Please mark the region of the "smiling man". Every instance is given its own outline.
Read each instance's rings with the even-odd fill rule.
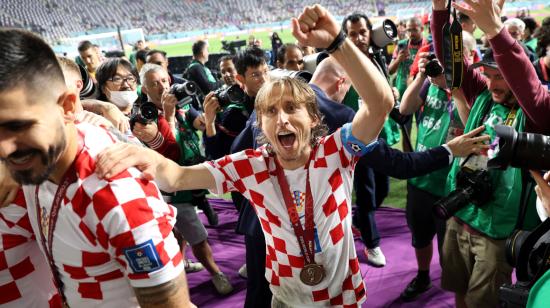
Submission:
[[[18,206],[23,218],[27,219],[41,251],[47,260],[59,293],[67,304],[74,307],[148,307],[159,305],[166,307],[190,307],[181,255],[177,242],[172,233],[175,211],[161,200],[159,190],[153,182],[144,181],[136,169],[127,169],[115,178],[100,180],[93,172],[96,156],[102,149],[116,142],[117,138],[104,129],[85,124],[75,124],[74,119],[78,95],[75,90],[67,88],[61,68],[52,50],[41,38],[27,31],[8,29],[0,29],[0,41],[4,42],[0,47],[0,157],[15,180],[23,185],[23,197]]]
[[[393,97],[389,85],[374,65],[350,40],[346,39],[335,19],[320,5],[306,7],[300,18],[292,20],[293,34],[301,44],[323,48],[343,67],[353,84],[362,86],[357,88],[364,102],[351,122],[327,136],[322,137],[324,129],[313,90],[306,84],[288,77],[266,82],[256,96],[256,108],[258,123],[268,144],[255,150],[246,150],[206,163],[189,167],[180,167],[149,150],[125,146],[115,147],[100,155],[98,171],[103,176],[115,175],[125,166],[136,165],[155,178],[165,190],[208,188],[217,193],[236,191],[242,193],[254,206],[260,220],[265,237],[267,255],[265,276],[273,293],[272,307],[308,307],[316,305],[358,305],[366,300],[366,291],[360,271],[351,228],[351,197],[353,170],[359,157],[370,151],[393,104]]]

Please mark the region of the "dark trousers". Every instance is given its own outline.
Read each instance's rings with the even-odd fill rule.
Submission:
[[[360,231],[363,242],[367,248],[374,248],[379,246],[380,240],[380,236],[377,229],[375,218],[375,211],[382,203],[387,196],[389,191],[389,178],[385,175],[375,172],[369,167],[365,165],[360,161],[356,166],[354,174],[354,186],[356,194],[356,198],[357,210],[355,214],[355,222]]]
[[[244,308],[267,308],[271,307],[271,302],[272,294],[269,288],[269,284],[265,277],[265,270],[266,248],[263,233],[261,233],[256,236],[252,236],[245,234],[246,259],[247,273],[247,286],[245,302]]]

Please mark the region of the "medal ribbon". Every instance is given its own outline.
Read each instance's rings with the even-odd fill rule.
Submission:
[[[77,179],[74,163],[74,161],[65,173],[61,182],[56,192],[48,221],[48,239],[47,243],[42,224],[42,211],[39,198],[39,185],[36,186],[35,193],[35,202],[37,209],[37,217],[40,234],[41,242],[49,264],[52,273],[54,277],[54,282],[57,289],[62,298],[62,300],[65,304],[66,300],[63,291],[63,284],[58,271],[54,263],[52,246],[53,244],[53,236],[61,204],[64,197],[70,184],[74,183]]]
[[[287,210],[294,232],[297,237],[300,248],[305,260],[305,264],[315,264],[314,257],[314,231],[313,208],[313,198],[310,185],[309,176],[309,165],[316,150],[316,148],[311,150],[312,151],[305,167],[307,172],[306,181],[306,193],[305,216],[305,228],[302,227],[297,210],[292,198],[289,185],[286,179],[283,168],[279,163],[276,158],[274,160],[276,169],[275,170],[279,186],[281,190]]]

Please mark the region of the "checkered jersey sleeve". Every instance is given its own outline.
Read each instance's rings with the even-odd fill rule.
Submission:
[[[215,179],[216,184],[216,188],[210,191],[215,194],[222,194],[235,191],[245,195],[248,185],[255,185],[262,182],[269,177],[264,157],[261,153],[265,150],[262,147],[256,150],[246,150],[225,156],[217,160],[205,162],[204,165],[210,172]]]
[[[84,180],[82,187],[87,191],[87,195],[91,195],[93,211],[97,221],[95,229],[98,241],[121,266],[132,287],[149,287],[156,286],[176,278],[183,270],[182,257],[179,246],[172,232],[175,221],[175,209],[163,201],[160,192],[155,183],[141,178],[141,173],[132,168],[106,181],[100,180],[93,174]]]
[[[50,271],[45,259],[40,251],[31,227],[22,190],[20,190],[12,204],[0,209],[0,305],[6,305],[14,307],[47,307],[59,301],[56,289],[55,289]]]

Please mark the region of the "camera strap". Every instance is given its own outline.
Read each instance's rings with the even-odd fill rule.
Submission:
[[[442,31],[443,63],[445,76],[447,87],[452,90],[460,88],[463,80],[463,49],[462,28],[457,18],[455,9],[452,14],[453,18],[453,22],[448,21],[443,27]],[[449,19],[451,15],[451,2],[455,0],[449,0],[448,5]]]
[[[520,200],[520,207],[518,216],[515,228],[517,230],[522,230],[525,219],[526,214],[531,193],[534,188],[534,180],[530,176],[526,169],[521,169],[522,183],[522,190]]]

